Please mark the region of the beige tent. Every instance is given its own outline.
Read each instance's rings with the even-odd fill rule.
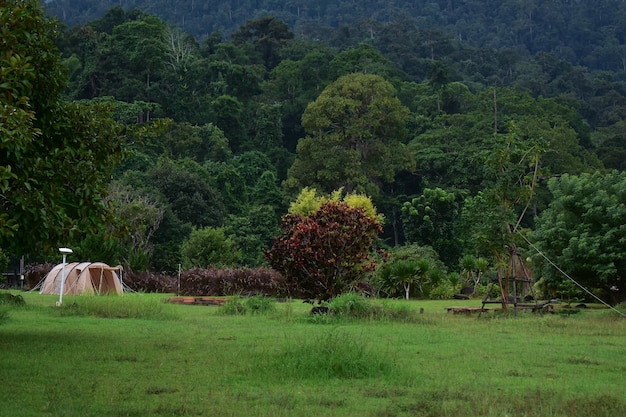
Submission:
[[[109,294],[123,294],[123,288],[121,277],[122,266],[113,267],[101,262],[81,262],[83,263],[74,262],[65,264],[65,272],[62,264],[57,265],[48,273],[40,284],[40,294],[60,294],[62,277],[65,276],[65,282],[63,288],[63,295],[94,294],[100,295]]]

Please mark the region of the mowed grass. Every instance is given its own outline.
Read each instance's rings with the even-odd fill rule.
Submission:
[[[605,310],[589,310],[572,316],[520,314],[516,317],[488,313],[482,317],[446,314],[445,305],[480,305],[480,301],[375,301],[389,308],[411,308],[416,313],[404,319],[347,319],[309,315],[310,305],[298,302],[274,303],[271,308],[254,314],[228,314],[220,307],[172,305],[163,302],[167,294],[132,294],[121,297],[64,297],[64,308],[54,307],[57,297],[22,292],[26,306],[0,307],[0,416],[460,416],[595,416],[626,416],[626,321]]]

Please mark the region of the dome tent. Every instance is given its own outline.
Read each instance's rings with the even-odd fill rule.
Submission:
[[[63,264],[56,265],[44,278],[38,286],[41,294],[59,294],[61,286],[62,277],[65,276],[63,295],[95,294],[97,295],[112,294],[122,295],[123,291],[123,285],[121,279],[122,266],[111,267],[103,262],[75,262],[65,264],[65,271],[63,274]]]

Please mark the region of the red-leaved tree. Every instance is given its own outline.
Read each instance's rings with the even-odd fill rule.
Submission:
[[[379,221],[375,218],[367,215],[362,208],[350,206],[343,202],[333,201],[322,204],[318,210],[307,216],[292,214],[288,214],[283,217],[280,235],[275,239],[272,248],[264,254],[271,267],[280,272],[285,277],[290,294],[293,296],[322,301],[330,299],[340,294],[361,280],[375,268],[376,260],[373,254],[373,245],[382,228]]]

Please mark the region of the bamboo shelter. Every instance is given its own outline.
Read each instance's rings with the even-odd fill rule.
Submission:
[[[531,273],[526,267],[519,252],[515,246],[508,247],[510,255],[508,265],[498,271],[497,278],[489,284],[486,295],[482,302],[481,313],[486,310],[485,306],[488,304],[501,304],[502,310],[507,310],[512,306],[515,313],[520,309],[530,309],[534,311],[540,310],[546,305],[538,302],[536,296],[532,283]],[[490,296],[493,288],[496,283],[499,287],[500,293],[498,299],[492,299]]]

